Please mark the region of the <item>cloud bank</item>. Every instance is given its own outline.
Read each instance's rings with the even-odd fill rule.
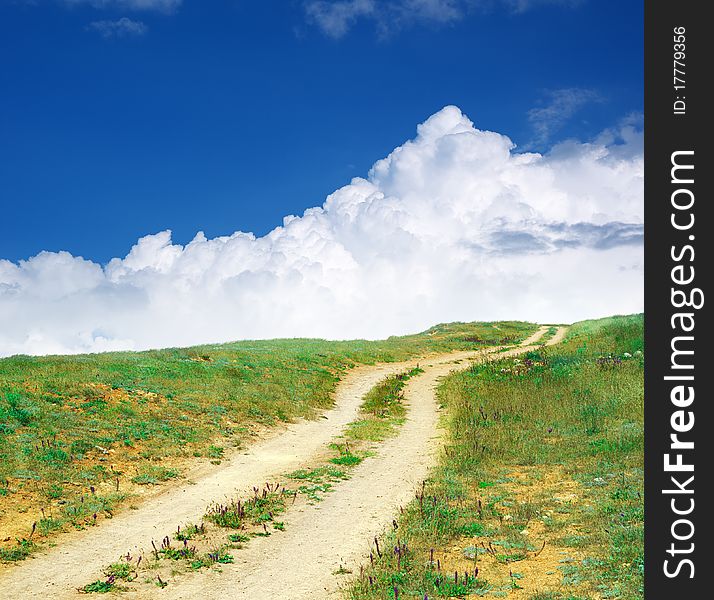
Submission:
[[[185,246],[172,243],[169,230],[141,238],[124,258],[116,258],[103,266],[65,252],[43,252],[18,264],[0,259],[0,353],[65,353],[174,346],[248,338],[303,336],[335,338],[380,337],[420,330],[438,322],[458,320],[527,319],[542,322],[567,322],[588,317],[639,311],[643,308],[643,167],[641,131],[629,120],[589,143],[563,142],[546,154],[518,153],[507,136],[479,129],[457,108],[449,105],[418,126],[417,136],[374,164],[367,178],[357,178],[327,197],[323,205],[284,219],[284,224],[261,238],[241,231],[209,240],[200,232]]]

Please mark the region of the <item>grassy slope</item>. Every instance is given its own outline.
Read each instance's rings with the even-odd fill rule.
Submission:
[[[160,580],[170,584],[180,574],[212,567],[219,563],[234,563],[233,550],[240,549],[253,538],[270,536],[274,530],[285,530],[285,523],[278,519],[297,502],[318,503],[340,482],[350,478],[351,470],[371,454],[376,443],[396,433],[405,416],[403,389],[410,378],[424,372],[419,367],[383,379],[364,396],[359,417],[348,426],[343,436],[339,436],[330,446],[332,456],[316,459],[310,466],[285,474],[286,484],[266,483],[261,490],[256,486],[252,497],[234,498],[216,502],[209,507],[200,525],[193,523],[182,524],[172,538],[164,538],[159,549],[148,555],[124,556],[117,562],[107,565],[102,578],[80,588],[86,592],[133,591],[141,595],[142,591],[155,587]],[[349,570],[343,570],[341,574],[349,574]],[[184,540],[191,542],[181,545]]]
[[[446,407],[448,441],[439,468],[400,517],[399,529],[384,536],[380,553],[347,593],[353,599],[493,596],[543,600],[591,598],[641,598],[643,570],[643,326],[642,315],[585,322],[573,325],[564,344],[522,357],[479,366],[449,377],[440,388],[440,399]]]
[[[81,528],[109,515],[143,485],[158,483],[176,476],[188,458],[202,456],[218,462],[225,447],[240,445],[259,427],[310,415],[331,405],[331,394],[342,372],[354,364],[393,361],[432,352],[467,349],[520,339],[535,330],[532,324],[514,323],[441,324],[421,334],[374,341],[275,340],[257,341],[133,353],[113,353],[65,357],[36,357],[18,356],[0,360],[0,538],[28,537],[33,523],[38,523],[32,541],[72,525]],[[23,558],[32,543],[17,545],[13,539],[1,549],[0,560]]]

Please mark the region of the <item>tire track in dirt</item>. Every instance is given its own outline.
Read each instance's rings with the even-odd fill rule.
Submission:
[[[310,599],[334,597],[339,580],[331,574],[342,565],[356,565],[368,549],[368,542],[412,496],[415,486],[424,479],[436,453],[438,411],[433,393],[439,378],[456,369],[470,366],[469,359],[483,359],[498,349],[476,352],[459,352],[403,362],[356,367],[337,385],[335,407],[318,420],[297,422],[252,445],[246,452],[233,454],[221,466],[189,473],[189,482],[183,482],[132,511],[124,511],[100,527],[68,536],[60,546],[38,554],[0,576],[0,598],[16,599],[85,597],[76,588],[100,577],[104,568],[127,551],[135,555],[150,550],[151,539],[159,540],[175,531],[177,524],[200,520],[210,502],[227,496],[248,495],[255,483],[277,479],[287,472],[305,466],[323,453],[326,445],[357,417],[363,396],[384,377],[407,370],[419,363],[426,372],[410,381],[404,391],[409,404],[407,419],[397,436],[380,444],[377,454],[356,467],[351,479],[342,483],[320,503],[287,513],[284,520],[287,528],[281,535],[253,539],[248,547],[236,553],[236,564],[222,565],[224,573],[197,573],[178,580],[164,590],[121,594],[126,598],[269,598]],[[501,357],[526,352],[548,328],[542,327],[516,349],[497,353]],[[561,341],[564,327],[547,344]]]

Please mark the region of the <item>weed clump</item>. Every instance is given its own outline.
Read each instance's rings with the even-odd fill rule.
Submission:
[[[178,477],[178,471],[159,466],[148,464],[140,467],[138,474],[131,479],[132,482],[141,485],[154,485],[160,482],[164,482],[174,478]]]
[[[9,547],[0,547],[0,562],[17,562],[23,560],[28,557],[35,548],[35,543],[25,538],[16,540],[16,545]]]
[[[233,529],[243,529],[248,525],[260,525],[274,520],[274,516],[285,511],[288,493],[280,483],[266,484],[262,490],[256,487],[253,488],[253,495],[249,500],[234,499],[224,503],[216,503],[210,506],[205,516],[207,520],[218,526]]]

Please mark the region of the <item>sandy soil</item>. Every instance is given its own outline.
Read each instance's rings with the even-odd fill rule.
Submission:
[[[150,542],[171,534],[180,523],[200,520],[210,502],[229,496],[248,494],[253,485],[275,480],[283,474],[306,465],[324,452],[324,447],[357,417],[362,396],[385,376],[403,371],[419,362],[425,373],[410,380],[404,393],[410,407],[407,418],[398,435],[380,444],[377,454],[353,469],[351,479],[342,483],[320,503],[289,511],[285,516],[286,531],[270,537],[253,539],[247,547],[236,552],[236,563],[223,566],[223,574],[209,572],[193,574],[155,591],[123,594],[125,598],[149,598],[262,599],[285,598],[289,600],[335,598],[343,576],[332,575],[338,568],[356,570],[369,549],[370,542],[413,496],[416,486],[425,478],[439,446],[438,414],[434,391],[439,379],[455,369],[467,368],[473,360],[486,360],[493,350],[477,353],[460,352],[424,359],[352,369],[337,388],[335,407],[318,420],[295,423],[195,479],[172,489],[134,510],[125,512],[98,527],[67,539],[62,545],[27,560],[0,576],[0,598],[18,599],[83,597],[75,589],[102,576],[102,569],[128,551],[135,555],[150,548]],[[500,358],[529,350],[548,328],[543,327],[517,348],[496,354]],[[566,331],[563,327],[547,344],[559,343]]]

